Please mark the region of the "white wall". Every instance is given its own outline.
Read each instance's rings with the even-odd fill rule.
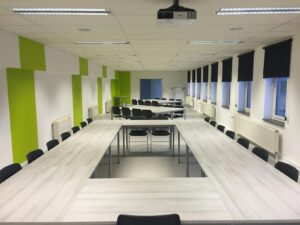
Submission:
[[[184,88],[184,93],[186,93],[186,87],[187,77],[186,72],[166,71],[132,71],[131,74],[131,94],[132,98],[139,99],[140,97],[140,79],[162,79],[163,93],[163,97],[167,98],[171,98],[175,96],[173,96],[172,88],[176,87],[180,87]],[[183,95],[183,99],[184,101],[184,97]]]
[[[88,108],[95,105],[98,105],[98,92],[97,81],[97,77],[82,76],[82,99],[83,115],[83,119],[87,119],[88,117]]]
[[[20,66],[19,47],[19,43],[18,36],[15,35],[4,31],[0,30],[0,68],[6,68],[10,67],[15,68],[19,68]]]
[[[71,75],[63,74],[58,75],[45,72],[35,72],[35,84],[36,106],[37,113],[38,135],[39,147],[45,150],[46,148],[46,142],[52,139],[52,134],[51,125],[54,120],[63,116],[69,116],[73,123],[73,105],[72,88],[72,84]]]
[[[90,60],[88,62],[88,66],[89,76],[95,76],[100,77],[102,72],[102,66]]]

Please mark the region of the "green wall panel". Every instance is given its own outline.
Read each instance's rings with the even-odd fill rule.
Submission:
[[[7,82],[8,92],[9,108],[10,116],[11,134],[13,153],[13,161],[21,163],[26,160],[26,155],[28,152],[38,148],[38,134],[37,121],[36,108],[35,93],[34,72],[31,70],[17,69],[7,68]]]
[[[102,74],[103,78],[106,78],[107,76],[107,67],[106,66],[102,66]]]
[[[98,113],[101,114],[103,113],[103,98],[102,89],[103,91],[102,84],[102,80],[101,78],[97,78],[98,95]]]
[[[126,96],[126,98],[121,98],[121,103],[124,103],[131,104],[131,73],[128,71],[118,71],[115,73],[115,77],[118,81],[119,87],[119,95],[122,96]]]
[[[119,102],[117,102],[115,97],[120,95],[119,92],[119,84],[118,80],[114,79],[112,79],[111,82],[111,97],[113,105],[119,105]]]
[[[73,111],[74,121],[74,125],[79,126],[81,121],[83,120],[82,100],[82,83],[81,76],[79,75],[72,75],[72,86],[73,104]]]
[[[86,75],[87,77],[88,73],[88,60],[83,58],[79,58],[80,74],[81,75]]]
[[[21,68],[26,69],[44,71],[46,70],[45,49],[43,44],[34,41],[20,36],[19,39],[19,46],[20,56]]]

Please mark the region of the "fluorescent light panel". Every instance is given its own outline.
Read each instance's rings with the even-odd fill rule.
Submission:
[[[91,15],[96,16],[107,15],[111,15],[111,11],[107,9],[99,8],[11,8],[10,10],[15,13],[23,15]]]
[[[261,14],[293,14],[300,13],[300,7],[261,7],[257,8],[222,8],[217,11],[216,12],[217,15],[242,15]]]
[[[81,41],[73,43],[76,44],[80,44],[78,45],[82,44],[80,45],[90,44],[94,45],[99,44],[107,45],[114,44],[130,44],[130,42],[128,41],[90,41],[92,42],[86,41]]]
[[[216,41],[190,41],[189,44],[194,45],[205,45],[220,44],[238,44],[243,42],[239,40],[218,40]]]

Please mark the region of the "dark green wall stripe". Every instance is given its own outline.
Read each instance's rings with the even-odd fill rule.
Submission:
[[[82,100],[82,83],[81,76],[79,75],[72,75],[72,85],[73,103],[73,111],[74,121],[74,125],[79,126],[81,121],[83,120]]]
[[[26,38],[20,36],[19,39],[19,43],[20,59],[21,67],[22,69],[26,69],[44,71],[46,70],[45,49],[43,44],[36,42]]]
[[[101,78],[97,78],[98,95],[98,113],[101,114],[103,113],[103,98],[102,89],[103,91],[102,86],[102,80]]]
[[[88,60],[83,58],[79,58],[80,74],[81,75],[85,75],[87,76],[89,72],[88,69]]]
[[[35,93],[34,72],[30,70],[7,68],[7,82],[8,92],[9,108],[10,116],[11,134],[13,153],[13,162],[23,162],[25,159],[28,152],[38,148],[38,134],[37,121],[36,108]]]

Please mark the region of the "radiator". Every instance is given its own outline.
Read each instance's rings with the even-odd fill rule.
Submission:
[[[88,108],[88,117],[94,120],[99,118],[98,107],[97,105],[93,106],[92,106]]]
[[[186,105],[191,106],[193,106],[193,100],[191,96],[186,96]]]
[[[214,119],[216,114],[216,111],[215,106],[209,103],[203,102],[201,102],[200,105],[201,112],[207,116],[209,116],[209,117]]]
[[[64,116],[60,118],[59,118],[54,121],[53,120],[52,127],[52,133],[53,139],[57,139],[57,140],[61,141],[61,139],[60,135],[65,132],[70,132],[72,127],[71,118],[68,116]]]
[[[105,102],[105,111],[106,113],[110,113],[111,111],[111,100],[109,100]]]
[[[259,146],[264,148],[270,152],[271,154],[278,155],[279,152],[280,134],[277,130],[262,123],[256,122],[249,119],[247,119],[239,117],[235,117],[234,120],[234,128],[236,133],[248,139]]]

